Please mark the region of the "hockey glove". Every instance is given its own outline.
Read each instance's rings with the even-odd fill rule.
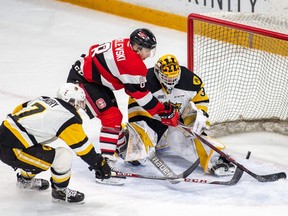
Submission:
[[[208,114],[202,110],[201,109],[197,109],[197,113],[195,122],[193,126],[192,131],[197,134],[201,134],[204,129],[208,129],[210,127],[210,123],[208,119]]]
[[[100,155],[102,154],[97,154],[96,161],[98,161],[94,164],[89,166],[89,170],[91,171],[94,170],[95,172],[95,177],[99,179],[107,179],[111,177],[111,169],[106,160]]]
[[[169,102],[166,102],[163,104],[165,108],[159,114],[159,115],[161,119],[162,124],[169,126],[173,126],[174,127],[178,125],[179,114],[177,109],[176,106]]]

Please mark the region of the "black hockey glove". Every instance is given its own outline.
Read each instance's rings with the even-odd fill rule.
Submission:
[[[97,162],[94,164],[89,166],[89,169],[90,171],[95,170],[95,177],[99,179],[107,179],[111,177],[111,169],[107,162],[101,155],[102,154],[97,154],[96,159]]]
[[[169,102],[162,103],[164,104],[165,109],[160,112],[159,115],[161,118],[162,125],[163,124],[169,126],[174,126],[174,127],[178,125],[178,121],[179,117],[178,111],[176,107],[176,106]]]

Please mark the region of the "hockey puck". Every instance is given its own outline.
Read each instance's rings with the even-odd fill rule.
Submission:
[[[246,157],[247,161],[250,157],[251,153],[252,152],[248,151]]]

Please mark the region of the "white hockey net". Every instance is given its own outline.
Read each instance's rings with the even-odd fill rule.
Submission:
[[[188,18],[188,67],[202,78],[205,85],[206,91],[210,99],[209,114],[212,125],[210,132],[214,136],[220,136],[234,133],[252,131],[265,131],[276,132],[288,135],[288,20],[256,14],[226,13],[216,13],[207,15],[190,14]]]

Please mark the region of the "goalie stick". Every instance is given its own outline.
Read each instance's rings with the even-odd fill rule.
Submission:
[[[200,163],[200,159],[198,158],[187,170],[180,174],[176,175],[168,165],[158,156],[157,156],[155,152],[151,152],[148,158],[148,159],[162,174],[166,177],[173,177],[176,179],[182,178],[186,178],[189,175],[197,168]],[[170,182],[173,184],[176,184],[180,182],[172,179]],[[168,178],[167,180],[169,180]]]
[[[205,139],[201,136],[197,134],[192,132],[189,127],[187,127],[181,123],[179,123],[178,128],[182,129],[187,132],[191,135],[199,139],[202,143],[206,145],[212,149],[227,160],[232,163],[236,165],[237,167],[238,168],[245,172],[260,182],[272,182],[276,181],[280,179],[286,179],[286,177],[287,177],[285,172],[282,172],[264,175],[260,175],[256,174],[245,167],[241,164],[236,161],[228,155],[226,154],[222,151],[217,148],[207,140]]]
[[[200,159],[198,158],[188,169],[181,173],[177,175],[173,172],[173,176],[171,173],[171,169],[166,165],[162,159],[160,159],[154,152],[153,157],[150,158],[157,158],[155,159],[154,160],[156,164],[156,161],[160,162],[161,161],[157,167],[164,175],[165,172],[165,176],[160,176],[162,177],[156,176],[147,176],[139,174],[133,173],[126,173],[118,171],[113,171],[111,172],[111,176],[118,177],[127,177],[142,178],[146,179],[163,180],[178,180],[183,179],[190,175],[198,166],[200,163]]]

